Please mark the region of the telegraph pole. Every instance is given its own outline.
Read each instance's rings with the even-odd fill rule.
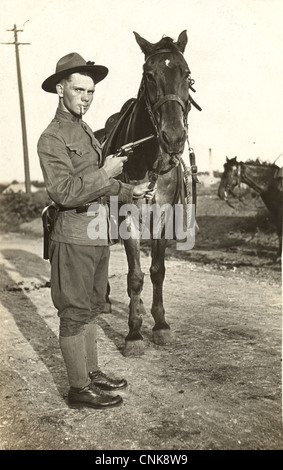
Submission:
[[[23,149],[24,159],[25,181],[25,188],[27,194],[31,194],[31,188],[29,166],[28,147],[27,142],[27,138],[26,125],[24,104],[23,91],[21,75],[20,61],[19,54],[19,45],[28,45],[31,43],[22,43],[18,42],[18,32],[22,32],[22,29],[17,29],[17,27],[14,23],[14,28],[6,31],[14,31],[14,42],[8,43],[1,43],[8,45],[15,45],[16,62],[17,70],[18,88],[19,92],[20,106],[21,117],[22,131]]]

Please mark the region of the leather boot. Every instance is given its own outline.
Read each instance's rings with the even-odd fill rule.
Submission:
[[[127,387],[127,381],[124,379],[111,378],[101,371],[100,370],[96,370],[89,373],[89,377],[90,377],[93,385],[98,388],[102,390],[110,391],[119,390],[123,389]]]
[[[92,321],[88,324],[85,327],[86,348],[87,354],[87,364],[89,375],[93,385],[98,388],[102,390],[113,391],[122,389],[126,387],[127,383],[125,379],[121,379],[111,378],[99,370],[98,366],[97,333],[97,327],[96,323]]]
[[[59,336],[59,342],[67,371],[70,388],[68,395],[69,406],[76,407],[86,406],[94,408],[103,408],[116,406],[122,403],[122,398],[119,396],[114,396],[103,394],[100,390],[95,388],[91,383],[87,368],[87,360],[85,334],[79,334],[79,335],[68,337]]]
[[[91,384],[81,389],[71,387],[68,394],[68,398],[69,406],[73,408],[78,408],[86,406],[98,409],[104,409],[110,407],[114,407],[122,404],[122,397],[118,395],[114,396],[108,394],[104,394],[100,389],[98,389]]]

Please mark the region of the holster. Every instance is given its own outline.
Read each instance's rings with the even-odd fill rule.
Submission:
[[[45,207],[42,212],[43,234],[43,259],[48,260],[49,258],[49,249],[50,237],[54,227],[57,216],[58,209],[57,208],[54,204],[50,204],[50,205]]]

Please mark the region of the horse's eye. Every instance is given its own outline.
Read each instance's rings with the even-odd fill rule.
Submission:
[[[146,73],[146,79],[150,82],[155,82],[154,77],[152,73]]]

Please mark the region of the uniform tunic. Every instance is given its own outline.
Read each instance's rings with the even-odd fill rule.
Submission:
[[[119,203],[132,203],[133,186],[122,183],[108,177],[104,169],[100,167],[102,158],[101,148],[89,126],[80,119],[75,117],[70,113],[58,109],[54,119],[40,137],[38,144],[38,153],[47,191],[51,199],[60,207],[64,209],[74,209],[59,211],[51,240],[81,245],[109,245],[108,237],[94,239],[88,237],[87,228],[91,220],[87,212],[78,214],[75,209],[77,207],[95,200],[102,202],[99,198],[105,196],[118,196]]]
[[[54,230],[51,235],[51,242],[49,255],[51,264],[51,296],[60,318],[60,336],[72,336],[78,334],[87,322],[92,321],[95,316],[103,310],[108,277],[109,237],[92,238],[88,236],[87,228],[91,220],[86,213],[76,213],[76,207],[95,201],[105,204],[107,196],[117,196],[120,203],[132,203],[133,186],[122,183],[112,178],[108,178],[107,174],[101,166],[102,162],[102,154],[100,145],[89,126],[80,119],[75,117],[70,113],[57,109],[55,117],[40,137],[38,144],[38,153],[47,191],[49,196],[61,210],[58,212]]]

